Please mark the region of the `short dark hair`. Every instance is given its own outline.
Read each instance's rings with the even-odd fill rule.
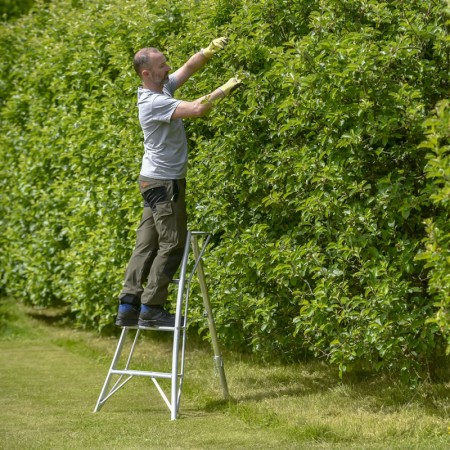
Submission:
[[[138,51],[134,56],[133,62],[134,68],[137,74],[141,77],[141,72],[145,69],[149,69],[151,65],[151,54],[159,53],[159,50],[153,47],[147,47],[149,48],[144,48]]]

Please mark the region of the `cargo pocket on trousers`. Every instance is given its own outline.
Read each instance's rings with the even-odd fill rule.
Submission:
[[[157,203],[154,205],[156,214],[160,217],[164,217],[172,214],[172,206],[171,202],[159,202],[161,203]]]
[[[156,204],[154,213],[155,221],[158,230],[160,247],[162,245],[167,245],[171,247],[175,246],[178,240],[177,233],[176,219],[173,211],[171,202],[162,202]]]
[[[142,184],[140,184],[141,194],[144,199],[144,207],[151,207],[155,213],[155,205],[159,202],[163,203],[168,201],[167,197],[166,188],[163,186],[157,186],[143,191],[144,188]]]

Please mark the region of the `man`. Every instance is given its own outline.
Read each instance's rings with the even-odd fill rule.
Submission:
[[[214,102],[223,98],[240,85],[240,81],[235,77],[212,92],[191,102],[173,99],[174,91],[181,86],[196,72],[200,69],[218,52],[224,49],[227,43],[227,38],[219,38],[212,41],[209,46],[194,55],[179,69],[169,76],[171,69],[164,55],[156,48],[143,48],[134,55],[134,67],[143,84],[138,89],[138,102],[139,118],[144,136],[144,154],[139,179],[139,187],[144,200],[144,208],[142,218],[136,233],[137,237],[133,253],[126,269],[123,288],[119,298],[120,302],[116,322],[117,326],[174,326],[175,316],[164,309],[168,294],[168,286],[180,265],[186,240],[187,224],[185,197],[187,162],[187,141],[182,119],[202,117],[212,108]],[[146,288],[141,287],[147,278]]]

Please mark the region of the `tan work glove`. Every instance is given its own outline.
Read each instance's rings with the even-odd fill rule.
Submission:
[[[242,81],[240,80],[236,77],[232,78],[230,78],[225,84],[219,87],[219,88],[224,94],[226,96],[228,95],[240,86],[242,85]]]
[[[228,39],[224,37],[220,37],[213,40],[206,48],[202,49],[202,52],[204,56],[208,59],[212,58],[213,55],[220,51],[224,49],[228,43]]]

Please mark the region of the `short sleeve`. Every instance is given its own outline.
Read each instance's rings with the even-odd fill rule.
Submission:
[[[164,91],[171,97],[173,97],[175,92],[177,88],[177,82],[176,78],[172,73],[169,77],[169,81],[168,82],[164,87]]]
[[[152,108],[152,112],[153,120],[165,122],[170,122],[173,113],[177,107],[181,102],[181,100],[177,100],[163,95],[156,95],[153,101]]]

